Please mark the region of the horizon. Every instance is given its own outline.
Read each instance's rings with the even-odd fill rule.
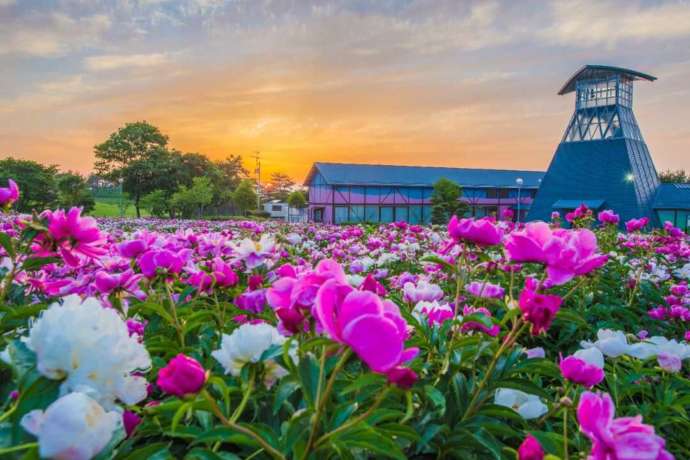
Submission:
[[[52,8],[35,1],[0,0],[0,63],[11,71],[0,76],[0,158],[11,156],[55,165],[87,174],[93,166],[93,147],[128,122],[147,120],[170,137],[170,147],[219,159],[232,154],[241,155],[251,171],[253,151],[261,151],[263,179],[273,172],[285,172],[300,183],[314,162],[324,162],[546,171],[574,108],[573,95],[557,96],[561,85],[584,64],[609,64],[652,74],[658,81],[635,83],[634,109],[657,169],[689,169],[690,111],[690,3],[683,1],[618,3],[607,1],[501,3],[403,0],[380,2],[229,2],[206,0],[91,2],[65,1]]]

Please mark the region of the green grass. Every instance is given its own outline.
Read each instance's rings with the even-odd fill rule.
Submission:
[[[120,209],[118,205],[119,198],[115,197],[97,197],[95,200],[95,209],[89,214],[95,217],[120,217]],[[136,211],[133,204],[129,204],[125,212],[125,217],[136,217]],[[142,210],[142,217],[145,217],[149,215],[145,210]]]

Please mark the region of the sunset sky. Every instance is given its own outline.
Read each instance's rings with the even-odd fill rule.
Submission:
[[[12,156],[37,160],[88,174],[93,164],[93,146],[128,121],[147,120],[169,135],[172,147],[217,158],[239,153],[248,159],[256,149],[262,152],[264,172],[283,171],[301,181],[313,161],[328,161],[532,169],[546,169],[574,106],[573,95],[556,96],[561,84],[584,63],[596,63],[628,67],[658,76],[658,82],[637,82],[634,109],[658,169],[690,167],[690,3],[683,1],[656,2],[591,0],[558,2],[429,0],[249,1],[182,0],[48,1],[0,0],[0,157]]]

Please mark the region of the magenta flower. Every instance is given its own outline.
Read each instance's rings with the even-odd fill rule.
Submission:
[[[518,460],[543,460],[545,456],[544,450],[538,440],[533,436],[528,434],[528,435],[522,443],[518,449]]]
[[[592,460],[620,460],[624,459],[655,460],[674,460],[673,455],[666,451],[664,439],[655,434],[654,427],[642,423],[642,416],[614,418],[615,408],[610,396],[606,394],[599,395],[589,392],[584,392],[581,396],[577,411],[577,418],[580,425],[580,429],[592,442],[592,449],[588,458]]]
[[[603,370],[604,364],[603,354],[595,347],[580,350],[573,355],[560,360],[559,366],[563,377],[572,382],[590,388],[598,384],[604,379],[605,375]]]
[[[169,250],[165,249],[161,250],[150,250],[144,253],[140,258],[138,262],[142,272],[147,278],[153,278],[158,274],[159,270],[168,273],[180,273],[187,261],[190,255],[190,250],[183,250],[176,254]]]
[[[549,282],[555,285],[565,284],[576,276],[584,275],[604,265],[608,261],[608,256],[597,253],[598,248],[596,236],[589,229],[570,230],[560,229],[552,230],[546,223],[540,222],[526,224],[524,231],[514,232],[508,236],[505,247],[510,259],[517,262],[535,262],[545,264]]]
[[[215,279],[215,285],[223,287],[228,287],[236,285],[239,281],[239,277],[231,267],[220,258],[215,258],[211,266],[212,270],[212,274]]]
[[[476,321],[468,321],[463,324],[461,328],[462,332],[472,331],[476,330],[484,333],[492,337],[496,337],[500,331],[500,327],[498,324],[494,324],[489,328],[485,325]],[[474,307],[466,305],[463,309],[463,316],[467,316],[475,314],[482,314],[489,318],[493,317],[491,313],[486,307]]]
[[[476,297],[501,299],[504,295],[505,289],[499,285],[494,284],[487,282],[483,282],[473,281],[465,286],[466,291],[472,295]]]
[[[260,313],[264,308],[266,304],[266,297],[265,290],[261,289],[260,290],[248,291],[241,294],[236,297],[234,302],[240,309],[254,313]]]
[[[462,240],[469,241],[481,246],[490,246],[500,244],[504,232],[488,219],[478,219],[466,218],[458,219],[457,216],[453,216],[448,225],[448,231],[451,237],[457,241]]]
[[[167,365],[159,370],[157,381],[157,385],[166,393],[180,397],[190,394],[195,394],[199,392],[203,386],[206,380],[206,372],[199,362],[181,353],[169,361]]]
[[[19,189],[17,185],[14,180],[8,178],[8,187],[0,187],[0,207],[8,207],[17,201],[20,195]]]
[[[631,219],[625,223],[626,228],[627,232],[631,233],[637,231],[642,230],[648,224],[649,220],[647,217],[644,217],[639,219]]]
[[[323,329],[331,339],[349,346],[375,372],[384,373],[413,358],[418,352],[417,348],[404,349],[404,343],[407,337],[407,325],[395,304],[389,301],[383,301],[374,293],[367,291],[357,291],[347,285],[340,284],[335,280],[329,280],[319,289],[314,306],[314,314]]]
[[[136,428],[142,421],[141,417],[135,413],[131,411],[125,410],[122,417],[123,419],[123,424],[127,438],[130,438],[133,434]]]
[[[538,292],[538,283],[532,278],[528,278],[525,283],[525,287],[520,294],[519,301],[519,306],[523,314],[523,318],[527,321],[532,324],[531,331],[533,335],[537,335],[548,330],[562,303],[562,299],[556,295],[542,294]]]
[[[599,212],[597,216],[598,220],[603,224],[616,225],[620,222],[620,218],[618,214],[614,213],[612,210],[604,210]]]
[[[140,254],[147,250],[147,244],[142,240],[136,239],[138,240],[125,241],[117,245],[117,249],[123,257],[130,258],[136,258]]]
[[[81,208],[74,207],[66,212],[62,209],[55,211],[45,211],[40,215],[47,220],[48,233],[47,238],[43,235],[37,239],[40,245],[38,253],[50,254],[55,249],[68,265],[75,267],[80,265],[79,255],[89,258],[95,258],[103,255],[107,252],[103,247],[105,241],[98,228],[95,219],[89,217],[81,218]]]
[[[139,282],[144,277],[140,274],[135,274],[133,270],[130,269],[118,274],[111,274],[103,270],[96,272],[95,277],[94,284],[100,293],[105,294],[109,294],[117,290],[125,291],[130,293],[142,301],[146,296],[139,286]]]

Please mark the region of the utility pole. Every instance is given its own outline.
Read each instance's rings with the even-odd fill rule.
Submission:
[[[257,211],[261,211],[261,184],[260,180],[261,180],[260,172],[261,168],[260,151],[254,151],[255,166],[256,182],[257,206]]]

